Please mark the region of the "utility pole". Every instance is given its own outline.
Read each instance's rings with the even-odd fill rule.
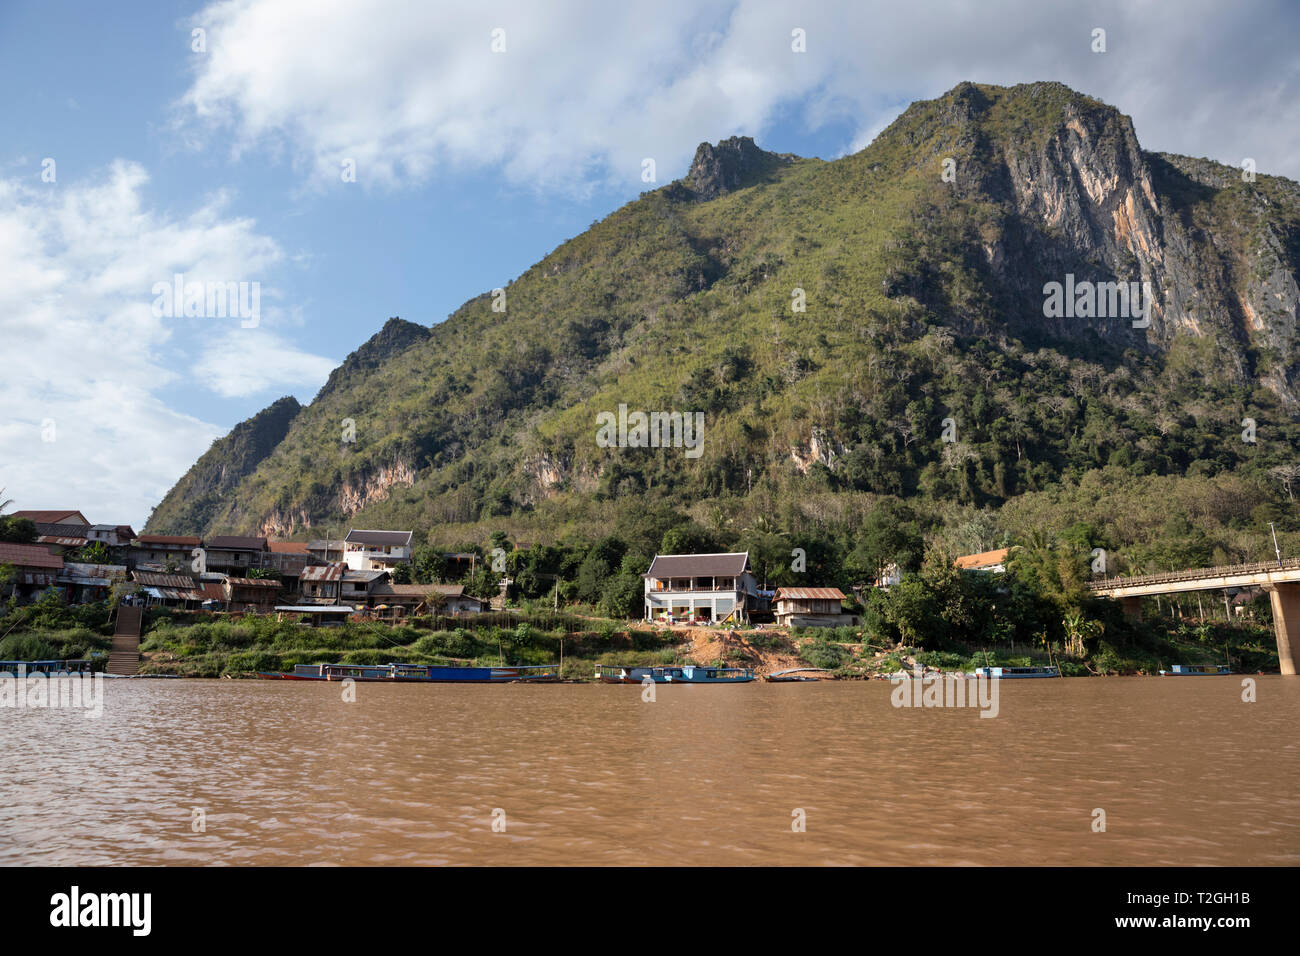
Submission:
[[[1283,566],[1282,558],[1281,555],[1277,540],[1275,526],[1274,522],[1269,522],[1276,555],[1279,567]]]

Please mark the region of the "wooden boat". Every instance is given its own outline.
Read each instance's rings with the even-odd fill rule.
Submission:
[[[313,664],[297,664],[292,672],[258,672],[258,678],[276,680],[339,681],[347,679],[359,682],[416,683],[498,683],[521,682],[553,682],[558,680],[558,664],[496,667],[465,667],[390,663],[381,665]]]
[[[1001,667],[986,666],[976,669],[967,676],[972,677],[980,677],[1010,679],[1043,678],[1061,678],[1059,668],[1055,666]]]
[[[813,674],[827,674],[832,672],[826,669],[811,668],[794,668],[771,673],[765,676],[765,681],[778,683],[791,682],[819,682],[820,677],[806,675]]]
[[[601,682],[621,684],[643,684],[647,678],[655,684],[729,684],[752,682],[755,678],[751,668],[709,667],[695,665],[681,665],[646,667],[623,667],[612,665],[596,665],[595,675]]]
[[[1199,664],[1195,665],[1173,665],[1169,670],[1161,669],[1158,673],[1162,676],[1213,676],[1230,675],[1232,670],[1226,665]]]

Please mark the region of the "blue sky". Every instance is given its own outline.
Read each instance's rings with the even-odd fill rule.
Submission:
[[[7,2],[0,4],[0,290],[0,333],[13,346],[0,389],[0,484],[18,508],[79,508],[94,521],[144,523],[150,508],[215,437],[285,393],[309,401],[332,367],[394,315],[429,326],[467,299],[510,280],[559,244],[644,190],[682,176],[698,142],[748,133],[767,149],[832,158],[865,146],[910,100],[937,96],[963,79],[1000,84],[1057,79],[1130,112],[1144,147],[1206,156],[1300,178],[1300,61],[1294,49],[1298,14],[1284,3],[1052,3],[672,2],[621,10],[600,2],[435,3],[380,0],[370,4],[255,0],[202,3]],[[259,282],[263,306],[255,329],[229,318],[155,315],[153,285],[178,271],[197,281]],[[645,157],[656,161],[657,183],[640,180]],[[806,53],[791,49],[794,29],[805,31]],[[340,163],[355,162],[356,182],[343,182]],[[1106,51],[1093,50],[1096,28],[1106,29]],[[503,30],[504,50],[492,50],[493,30]],[[54,159],[54,182],[42,179],[46,159]],[[202,51],[194,51],[193,29],[204,29]]]

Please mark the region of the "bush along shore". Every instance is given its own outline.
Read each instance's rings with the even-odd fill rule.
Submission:
[[[535,664],[563,662],[563,679],[590,680],[596,664],[639,666],[693,663],[751,667],[761,674],[793,667],[821,667],[841,678],[866,678],[916,668],[966,672],[978,666],[1057,664],[1065,676],[1151,674],[1172,663],[1228,663],[1236,672],[1276,671],[1278,663],[1271,625],[1258,621],[1156,621],[1135,625],[1108,619],[1075,642],[973,641],[943,636],[937,623],[921,640],[868,606],[862,626],[806,629],[685,627],[665,628],[580,613],[529,608],[458,617],[421,616],[396,625],[357,620],[338,627],[309,627],[273,616],[233,615],[151,609],[141,644],[141,673],[205,678],[254,676],[259,671],[289,671],[298,663]],[[55,598],[24,606],[9,605],[0,621],[0,660],[107,658],[113,627],[112,609],[105,603],[66,607]]]

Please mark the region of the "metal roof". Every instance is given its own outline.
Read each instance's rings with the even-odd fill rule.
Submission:
[[[845,595],[837,588],[787,588],[777,588],[773,599],[779,601],[784,599],[821,600],[837,600],[841,601],[845,599]]]
[[[0,564],[9,564],[19,568],[42,568],[59,570],[65,566],[62,556],[51,554],[47,548],[39,545],[31,545],[6,542],[0,542]]]
[[[748,569],[748,552],[730,553],[673,555],[656,555],[648,572],[644,576],[657,579],[722,576],[738,576]]]
[[[138,569],[133,572],[133,581],[143,586],[191,590],[196,586],[193,579],[186,575],[174,573],[143,571]]]
[[[356,543],[377,546],[409,546],[414,533],[410,531],[391,531],[381,530],[351,529],[348,534],[345,541],[349,543]]]
[[[235,586],[268,587],[273,587],[278,589],[281,585],[280,581],[272,579],[259,579],[245,578],[227,577],[226,583]]]
[[[167,545],[193,547],[199,547],[202,541],[196,536],[182,536],[147,534],[141,534],[135,540],[139,543],[145,545]]]
[[[343,574],[346,569],[346,565],[339,563],[324,565],[316,565],[305,567],[300,576],[300,582],[325,582],[341,580]]]
[[[235,550],[262,551],[266,550],[267,542],[266,537],[226,535],[218,535],[205,538],[205,545],[208,550]]]

